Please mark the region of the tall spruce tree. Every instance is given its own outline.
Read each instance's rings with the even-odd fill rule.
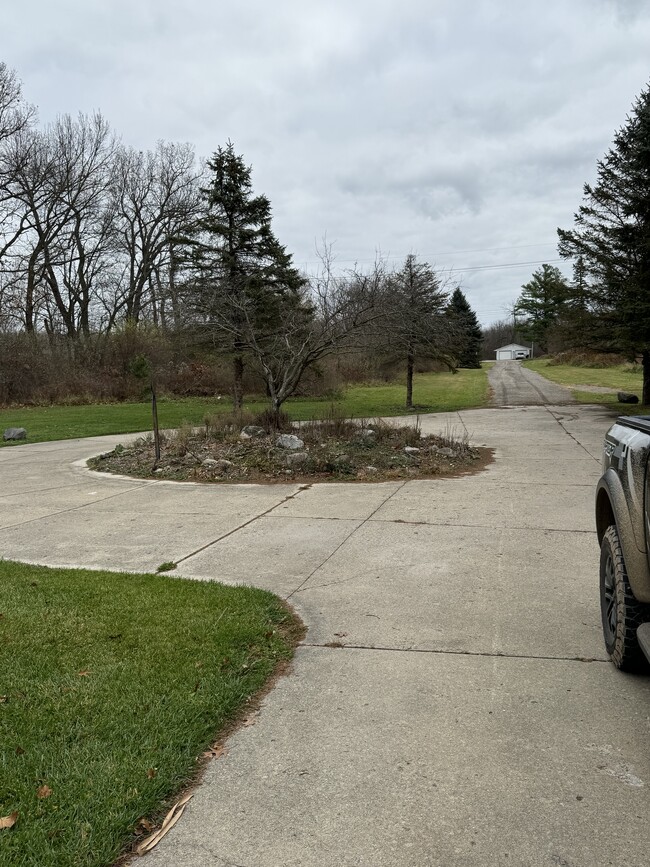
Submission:
[[[240,409],[243,403],[243,378],[245,351],[252,329],[258,341],[281,325],[283,307],[289,304],[303,305],[304,279],[293,265],[291,256],[275,237],[271,227],[271,207],[269,199],[263,195],[254,195],[251,178],[252,169],[236,151],[229,140],[225,147],[219,147],[207,165],[211,174],[208,186],[202,189],[205,206],[204,212],[195,225],[192,235],[192,264],[194,288],[200,311],[205,320],[229,346],[233,361],[233,399],[235,408]]]
[[[636,100],[624,125],[615,134],[612,146],[597,164],[597,180],[595,185],[585,184],[583,202],[574,218],[574,229],[568,230],[558,229],[560,255],[566,258],[581,259],[588,282],[582,282],[580,291],[586,291],[590,311],[589,328],[591,345],[600,349],[625,353],[632,359],[641,353],[643,364],[643,404],[650,404],[650,86],[646,88]]]
[[[476,314],[469,304],[462,290],[458,286],[452,294],[448,309],[449,315],[453,323],[456,336],[456,350],[458,367],[476,369],[481,367],[480,360],[482,336],[482,331]]]
[[[515,313],[524,317],[519,323],[519,330],[524,338],[537,344],[543,353],[547,351],[553,330],[559,324],[569,293],[569,286],[563,274],[554,266],[543,264],[541,268],[535,271],[530,281],[522,286],[522,292],[515,305]]]

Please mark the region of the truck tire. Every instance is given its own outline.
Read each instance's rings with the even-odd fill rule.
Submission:
[[[636,633],[637,627],[650,619],[650,606],[638,602],[633,595],[628,579],[624,559],[616,526],[612,524],[606,529],[601,546],[600,569],[600,597],[603,633],[607,652],[613,664],[622,671],[633,672],[644,671],[647,667],[647,662],[638,642]]]

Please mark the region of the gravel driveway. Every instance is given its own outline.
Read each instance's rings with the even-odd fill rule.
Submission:
[[[563,405],[576,403],[570,389],[549,381],[537,373],[525,367],[519,361],[497,361],[488,368],[488,378],[492,391],[492,405],[499,406]]]

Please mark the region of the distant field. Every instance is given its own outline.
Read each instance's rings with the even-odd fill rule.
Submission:
[[[83,406],[15,407],[0,410],[0,430],[18,426],[27,428],[29,442],[36,442],[145,431],[151,427],[150,405],[146,403],[97,404]],[[347,417],[362,418],[405,415],[405,387],[400,384],[350,386],[339,401],[297,398],[287,401],[285,408],[293,420],[324,418],[333,408]],[[417,412],[425,413],[449,411],[486,405],[488,394],[487,376],[484,370],[460,370],[457,374],[445,373],[421,374],[415,377],[414,396]],[[175,428],[184,423],[201,424],[206,414],[231,411],[231,401],[201,398],[163,400],[158,404],[161,428]],[[256,413],[268,406],[263,399],[247,401],[244,408]]]
[[[614,409],[624,412],[641,412],[647,409],[638,404],[631,409],[631,405],[618,402],[614,393],[601,393],[581,390],[579,386],[594,386],[605,387],[632,393],[641,398],[642,390],[642,375],[640,371],[634,371],[623,365],[605,368],[594,368],[565,365],[552,365],[545,359],[524,362],[525,366],[535,371],[549,380],[571,388],[577,400],[584,403],[594,403],[610,405]]]

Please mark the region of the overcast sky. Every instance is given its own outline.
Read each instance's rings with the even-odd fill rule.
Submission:
[[[373,261],[377,250],[395,265],[409,252],[455,274],[484,325],[503,316],[538,263],[557,260],[555,228],[570,226],[585,182],[594,178],[596,160],[605,152],[636,96],[650,79],[650,4],[635,0],[448,0],[244,0],[228,3],[200,0],[33,0],[3,4],[0,56],[23,80],[25,97],[37,105],[43,123],[63,113],[100,109],[127,143],[145,149],[160,139],[192,141],[199,156],[208,156],[229,138],[252,166],[255,191],[267,194],[273,204],[275,232],[303,268],[315,269],[315,245],[326,233],[341,268]]]

